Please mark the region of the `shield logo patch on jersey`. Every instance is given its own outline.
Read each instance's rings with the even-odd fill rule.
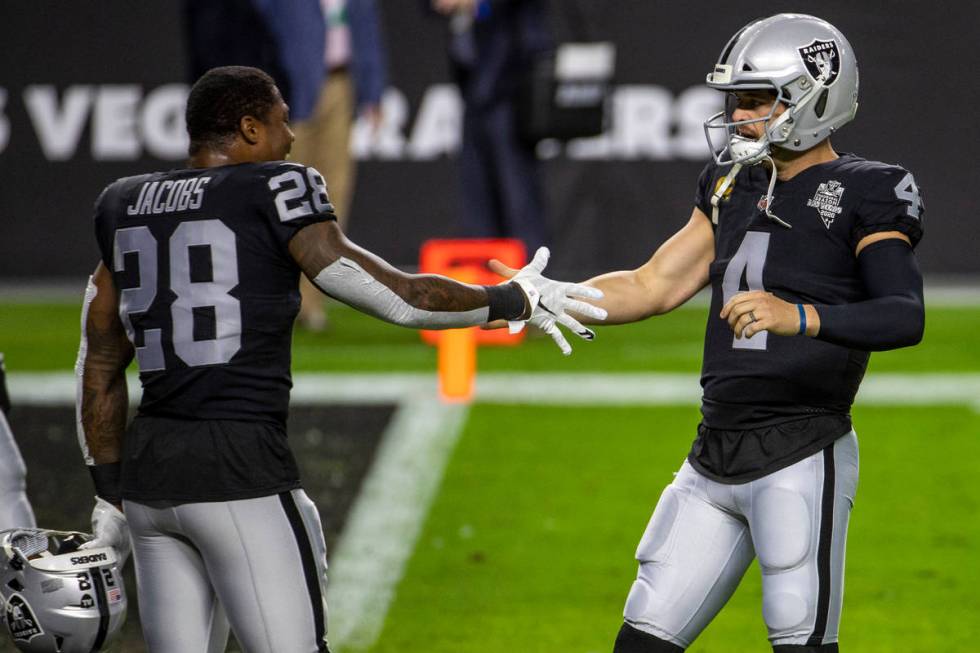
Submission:
[[[29,604],[18,594],[13,594],[7,602],[5,613],[7,626],[14,640],[30,641],[33,637],[44,634]]]
[[[826,227],[829,229],[833,221],[843,210],[839,205],[843,193],[845,189],[837,180],[830,180],[819,185],[813,197],[807,201],[807,207],[816,208],[822,219]]]
[[[831,86],[836,80],[839,74],[841,66],[839,48],[835,40],[824,41],[816,39],[810,44],[797,49],[807,70],[814,79],[823,79],[825,86]]]

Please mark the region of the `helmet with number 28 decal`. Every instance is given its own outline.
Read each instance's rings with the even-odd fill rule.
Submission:
[[[120,630],[125,620],[127,600],[115,551],[110,547],[95,548],[79,550],[79,546],[93,538],[83,533],[22,528],[0,531],[0,594],[3,600],[3,620],[18,650],[36,653],[86,653],[102,650]]]

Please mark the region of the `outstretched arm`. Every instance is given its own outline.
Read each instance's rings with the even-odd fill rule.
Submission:
[[[531,310],[527,297],[518,285],[484,286],[461,283],[439,275],[406,274],[347,239],[334,221],[313,224],[302,229],[290,240],[289,249],[293,258],[307,276],[321,291],[362,311],[386,321],[405,326],[435,329],[463,327],[481,324],[497,319],[519,320],[529,318]]]
[[[609,312],[604,324],[621,324],[638,321],[653,315],[665,313],[684,303],[708,283],[709,267],[714,258],[714,236],[709,219],[696,207],[688,223],[660,246],[646,263],[637,269],[611,272],[593,278],[582,284],[601,290],[604,296],[601,300],[589,302]],[[494,260],[490,268],[508,278],[517,272]],[[583,323],[597,323],[596,319],[588,315],[576,314]]]
[[[602,319],[604,311],[579,301],[575,297],[598,298],[602,294],[597,290],[547,279],[541,275],[549,256],[547,248],[540,248],[531,263],[521,270],[511,283],[493,286],[480,286],[461,283],[438,275],[412,275],[401,272],[378,257],[349,241],[333,221],[306,226],[290,240],[289,249],[294,259],[311,281],[325,293],[380,319],[404,326],[440,329],[472,326],[498,320],[529,321],[547,332],[566,355],[572,351],[555,325],[556,321],[574,329],[581,337],[590,339],[594,334],[575,322],[567,313],[574,309],[596,319]]]

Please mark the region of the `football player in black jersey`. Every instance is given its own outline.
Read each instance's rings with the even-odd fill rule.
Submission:
[[[922,234],[922,203],[911,172],[834,150],[828,137],[855,116],[859,76],[853,50],[835,27],[812,16],[783,14],[750,23],[729,41],[706,83],[728,94],[728,108],[706,122],[706,131],[723,130],[725,146],[701,173],[691,220],[636,270],[613,272],[587,282],[604,291],[609,323],[630,323],[677,308],[710,283],[712,296],[704,344],[702,421],[688,458],[662,495],[635,553],[640,567],[624,608],[625,622],[616,641],[616,653],[678,652],[688,647],[730,597],[753,557],[758,556],[763,576],[763,614],[774,651],[836,651],[842,598],[846,528],[859,474],[857,443],[849,412],[871,352],[917,344],[925,325],[921,278],[913,251]]]
[[[227,67],[210,70],[191,88],[186,113],[190,145],[189,168],[120,179],[107,187],[95,204],[95,231],[102,257],[86,290],[78,364],[81,442],[97,489],[91,546],[114,545],[125,553],[132,539],[143,631],[151,653],[183,653],[222,650],[228,633],[219,607],[223,607],[237,640],[251,653],[327,651],[324,599],[326,553],[317,509],[303,492],[285,430],[290,381],[290,332],[300,304],[298,282],[301,271],[326,293],[380,319],[411,327],[448,328],[476,325],[500,318],[539,325],[567,350],[556,321],[589,338],[592,334],[564,312],[570,308],[600,320],[605,312],[571,297],[600,298],[602,292],[541,277],[548,253],[543,249],[512,281],[499,286],[467,285],[436,275],[407,275],[347,240],[338,227],[322,177],[315,169],[284,161],[293,139],[286,106],[270,76],[253,68]],[[136,356],[143,390],[138,412],[127,431],[126,366]]]

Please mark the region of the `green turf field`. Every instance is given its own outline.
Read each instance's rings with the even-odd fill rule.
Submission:
[[[527,653],[603,653],[610,650],[621,621],[621,609],[635,572],[633,552],[657,498],[688,450],[698,412],[693,408],[638,408],[535,407],[478,405],[473,409],[378,643],[372,653],[424,650],[430,653],[486,653],[504,651]],[[861,436],[861,478],[850,530],[842,639],[848,651],[867,653],[924,653],[977,651],[980,573],[980,490],[976,481],[980,465],[980,415],[967,408],[871,409],[855,410],[855,422]],[[758,567],[753,564],[732,601],[688,651],[692,653],[741,653],[767,650]]]
[[[563,358],[549,338],[539,333],[532,334],[521,348],[486,348],[479,351],[479,369],[489,371],[699,371],[707,308],[687,306],[670,314],[631,325],[598,328],[598,337],[592,344],[569,337],[575,354]],[[338,303],[330,305],[331,329],[318,335],[298,331],[293,342],[294,371],[430,371],[435,369],[436,350],[422,343],[416,331],[385,324]],[[5,352],[9,370],[72,370],[78,347],[79,307],[71,304],[0,303],[0,351]],[[912,350],[876,354],[872,359],[872,371],[933,372],[980,370],[980,307],[974,308],[937,308],[928,310],[925,341]]]
[[[477,404],[473,406],[375,646],[367,648],[372,653],[423,651],[430,653],[606,653],[621,622],[622,605],[636,569],[632,554],[658,496],[687,452],[698,417],[697,407],[609,407]],[[882,407],[858,405],[853,414],[861,441],[861,479],[850,531],[842,641],[848,653],[969,652],[979,650],[980,578],[980,437],[980,403],[969,406]],[[574,355],[564,359],[549,339],[534,335],[519,349],[482,349],[478,358],[482,371],[697,372],[707,308],[690,307],[637,325],[600,328],[596,343],[573,341]],[[293,369],[308,372],[434,371],[436,351],[420,343],[416,332],[386,325],[340,305],[331,305],[332,329],[325,334],[296,333]],[[78,307],[70,304],[0,304],[0,344],[10,372],[71,370],[78,342]],[[980,373],[980,308],[930,308],[924,342],[914,349],[874,354],[868,373]],[[694,653],[743,653],[768,650],[761,614],[758,567],[751,567],[733,600],[690,650]],[[339,653],[363,650],[340,646]]]

